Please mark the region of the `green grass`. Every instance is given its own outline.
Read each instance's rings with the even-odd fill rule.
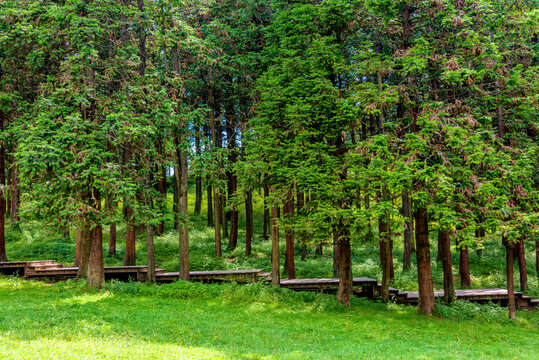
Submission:
[[[50,285],[13,278],[0,278],[0,357],[4,359],[279,359],[451,359],[459,358],[488,359],[514,358],[539,359],[539,318],[536,312],[520,312],[518,322],[513,323],[506,319],[505,311],[495,306],[488,307],[488,312],[470,308],[455,309],[459,316],[448,315],[451,309],[443,306],[441,315],[449,318],[417,316],[414,308],[391,304],[387,305],[355,299],[350,309],[345,309],[336,302],[334,296],[310,293],[297,293],[260,284],[244,285],[229,284],[213,285],[183,283],[155,286],[136,283],[109,283],[101,292],[86,289],[83,282],[72,281]]]

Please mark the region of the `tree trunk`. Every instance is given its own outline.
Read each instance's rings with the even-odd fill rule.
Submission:
[[[270,211],[268,202],[269,196],[269,187],[266,185],[264,185],[264,212],[263,229],[262,239],[266,240],[269,238],[270,220]]]
[[[415,211],[414,218],[415,216],[416,254],[417,262],[419,297],[418,312],[429,315],[433,313],[435,308],[435,300],[433,286],[432,274],[430,261],[431,261],[430,253],[427,208],[421,207]]]
[[[245,200],[245,213],[246,231],[246,235],[245,255],[250,256],[252,252],[251,245],[252,245],[253,227],[253,203],[252,194],[251,190],[247,190]]]
[[[520,281],[520,291],[524,291],[528,290],[528,284],[526,264],[525,254],[524,247],[524,239],[525,238],[521,237],[516,245],[518,252],[519,275]]]
[[[11,172],[11,224],[16,225],[20,221],[19,214],[20,198],[18,182],[18,173],[16,164],[13,164]]]
[[[136,265],[136,242],[135,244],[136,238],[135,227],[133,215],[133,210],[130,206],[125,207],[126,219],[126,244],[124,262],[124,266],[132,266]]]
[[[239,216],[237,208],[235,204],[232,204],[232,208],[230,211],[230,227],[229,244],[229,248],[233,250],[237,247],[238,228],[238,224]],[[235,174],[231,173],[229,180],[229,199],[236,196],[237,184],[237,179]]]
[[[161,175],[157,181],[157,189],[160,195],[160,204],[161,212],[163,215],[167,212],[166,207],[167,200],[166,181],[167,177],[166,176],[166,170],[165,166],[161,166]],[[157,227],[157,235],[162,236],[165,230],[165,222],[161,221]]]
[[[516,310],[514,288],[514,271],[513,264],[514,260],[513,256],[514,252],[514,244],[510,242],[502,236],[502,241],[504,242],[506,249],[506,278],[508,297],[508,305],[509,317],[514,320],[516,320]]]
[[[187,150],[183,148],[185,146],[183,136],[181,140],[176,136],[175,138],[176,148],[173,152],[175,167],[175,181],[179,191],[178,203],[177,206],[179,210],[179,256],[180,260],[179,271],[179,278],[186,281],[190,281],[189,245],[188,230],[188,183]]]
[[[339,243],[338,247],[339,251],[339,285],[337,297],[338,302],[342,303],[346,306],[350,306],[350,297],[352,290],[352,270],[351,253],[350,240],[347,233],[341,228],[341,233],[339,239]]]
[[[5,243],[5,223],[6,203],[4,189],[6,181],[5,166],[5,149],[3,145],[0,148],[0,187],[4,188],[0,192],[0,262],[6,262],[7,260],[6,250]],[[4,131],[4,119],[3,114],[0,110],[0,131]]]
[[[323,245],[322,243],[318,243],[316,246],[315,250],[315,254],[321,256],[323,255]]]
[[[403,213],[404,217],[406,220],[404,224],[404,243],[403,266],[403,270],[409,270],[411,267],[411,242],[412,234],[411,223],[412,225],[411,218],[410,199],[408,193],[404,192],[402,195]]]
[[[203,194],[202,183],[202,178],[198,173],[195,178],[196,193],[195,194],[195,206],[194,211],[196,215],[200,215],[201,210],[201,206]],[[201,148],[200,129],[198,126],[195,131],[195,152],[197,157],[200,158],[201,156]]]
[[[88,275],[89,261],[92,242],[92,232],[90,229],[90,225],[87,221],[83,221],[85,222],[80,226],[80,245],[78,261],[78,267],[77,278],[82,278],[86,279]]]
[[[178,205],[179,199],[178,201],[179,195],[179,188],[178,188],[176,180],[174,180],[173,185],[174,183],[173,190],[173,203],[174,223],[174,230],[178,230],[179,226],[179,212]]]
[[[391,269],[390,246],[390,239],[388,222],[383,219],[379,219],[379,224],[380,248],[382,270],[383,272],[382,276],[381,297],[383,302],[389,302],[389,286]]]
[[[333,232],[333,276],[335,277],[339,277],[339,233],[338,229],[335,228]],[[306,250],[306,245],[305,248]],[[303,254],[302,257],[303,259]]]
[[[78,267],[79,266],[80,258],[80,249],[82,238],[81,226],[79,225],[77,225],[76,230],[76,245],[74,263],[74,267]]]
[[[539,240],[536,240],[535,243],[536,262],[536,272],[539,276]]]
[[[443,267],[443,275],[444,297],[444,301],[448,304],[454,301],[456,297],[455,288],[452,270],[451,252],[449,232],[446,230],[440,230],[438,236],[439,247],[441,251],[441,255]]]
[[[145,233],[147,253],[147,266],[146,281],[152,283],[156,283],[155,268],[155,264],[154,241],[154,228],[148,219],[145,225]],[[145,200],[148,209],[153,210],[153,200],[151,195],[147,194]],[[151,189],[152,183],[152,177],[150,173],[146,175],[146,186],[148,190]]]
[[[87,286],[94,288],[98,288],[102,285],[105,280],[104,275],[103,250],[102,243],[102,226],[97,224],[90,232],[90,241],[91,241],[88,267],[87,280]]]
[[[114,256],[116,255],[116,235],[117,237],[116,228],[116,222],[111,222],[110,224],[109,233],[108,254]],[[107,209],[108,212],[111,213],[115,212],[115,206],[112,199],[112,194],[108,193],[105,200],[105,205]]]
[[[279,255],[280,257],[279,248],[279,231],[277,223],[278,217],[278,208],[275,206],[271,206],[271,213],[272,217],[271,221],[272,227],[271,225],[272,232],[271,230],[272,238],[272,274],[271,272],[272,280],[272,286],[280,286],[280,262]]]
[[[468,246],[466,245],[460,244],[459,248],[460,248],[459,268],[459,272],[461,285],[463,287],[469,288],[471,286],[471,282],[469,269],[469,265]]]
[[[296,277],[295,267],[294,250],[294,235],[293,231],[288,226],[285,230],[286,248],[286,272],[288,276],[288,279],[295,279]],[[283,213],[285,220],[289,220],[293,216],[294,210],[294,201],[293,190],[289,188],[287,195],[283,208]],[[291,225],[288,222],[287,225]]]
[[[207,225],[208,227],[212,227],[214,226],[213,213],[214,213],[213,206],[213,198],[212,194],[213,190],[211,185],[209,183],[206,189],[207,195]],[[209,175],[207,179],[209,180]]]

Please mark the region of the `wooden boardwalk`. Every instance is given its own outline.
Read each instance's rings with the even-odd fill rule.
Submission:
[[[76,277],[78,267],[66,267],[51,260],[0,262],[0,274],[20,276],[29,279],[34,279],[50,281],[60,281]],[[268,280],[272,277],[262,269],[248,269],[242,270],[192,271],[190,275],[191,280],[205,283],[226,281],[253,282],[261,279]],[[326,293],[333,293],[337,291],[339,284],[339,278],[316,278],[312,279],[302,279],[282,280],[279,286],[297,291],[312,291]],[[507,289],[467,289],[465,290],[456,290],[456,299],[482,303],[493,302],[507,307],[508,297]],[[124,281],[146,281],[148,267],[144,265],[136,266],[108,266],[104,268],[106,280],[114,279]],[[363,277],[355,277],[353,281],[353,295],[374,299],[378,298],[381,288],[381,283],[374,279]],[[410,305],[418,305],[418,292],[410,291],[401,291],[390,286],[389,290],[391,298],[398,303]],[[519,292],[515,292],[515,300],[519,309],[539,309],[539,299],[533,299]],[[168,272],[164,269],[156,268],[156,283],[169,283],[179,280],[179,272]],[[444,291],[435,291],[435,297],[444,297]]]

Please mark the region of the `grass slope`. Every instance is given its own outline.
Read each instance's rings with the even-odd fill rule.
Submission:
[[[515,324],[506,319],[505,310],[497,307],[475,307],[471,304],[454,309],[440,306],[438,317],[428,318],[416,314],[415,309],[354,299],[351,309],[344,309],[335,301],[334,296],[310,293],[297,293],[260,284],[242,285],[206,285],[180,282],[159,287],[135,283],[110,283],[101,291],[89,291],[82,282],[72,281],[51,285],[12,278],[0,278],[0,358],[5,359],[313,359],[493,359],[512,358],[539,359],[539,318],[537,313],[521,311]]]

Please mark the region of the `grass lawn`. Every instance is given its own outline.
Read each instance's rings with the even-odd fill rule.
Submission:
[[[101,291],[88,290],[82,282],[72,281],[51,285],[4,277],[0,281],[0,359],[285,359],[497,359],[506,358],[539,359],[539,312],[519,311],[516,324],[506,320],[506,311],[495,306],[458,305],[456,309],[441,307],[438,316],[429,318],[416,314],[415,308],[391,304],[387,305],[354,299],[351,309],[343,309],[331,294],[297,293],[283,289],[274,289],[262,284],[240,285],[206,285],[180,282],[159,287],[135,283],[110,283]]]

